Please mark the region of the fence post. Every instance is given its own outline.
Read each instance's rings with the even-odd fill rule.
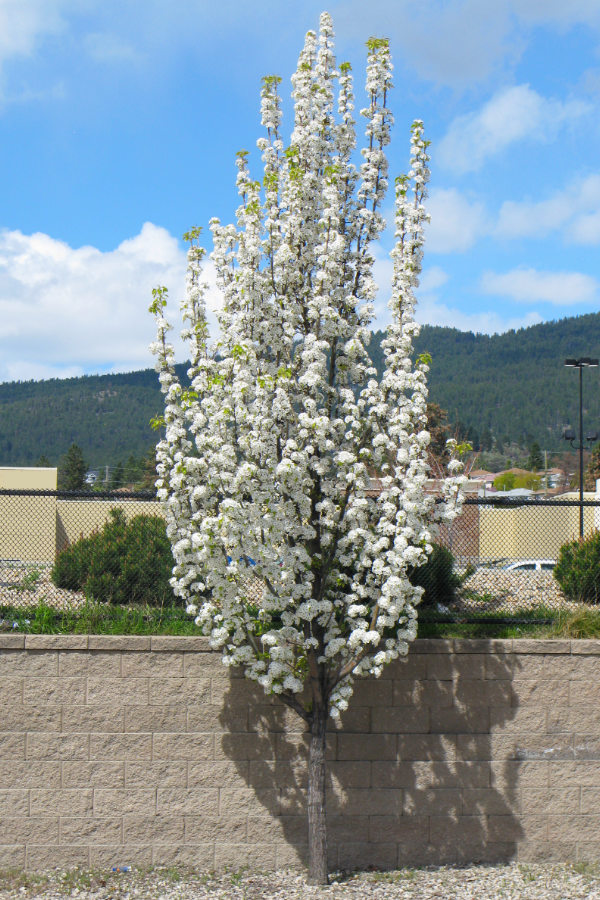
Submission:
[[[594,507],[594,530],[600,530],[600,479],[596,479],[595,486],[595,496],[596,504]]]

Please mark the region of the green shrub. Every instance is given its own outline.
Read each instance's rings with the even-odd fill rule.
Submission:
[[[560,549],[556,566],[553,571],[554,575],[566,597],[571,600],[595,604],[600,601],[600,531],[595,531],[589,537],[572,541],[563,545]]]
[[[112,509],[108,520],[101,531],[78,541],[60,553],[52,570],[52,580],[58,587],[83,591],[88,599],[115,604],[141,603],[159,605],[174,599],[169,583],[173,562],[170,543],[166,535],[164,519],[155,516],[139,515],[127,521],[122,510]]]
[[[454,572],[454,557],[450,550],[440,544],[433,544],[433,549],[426,563],[421,566],[413,568],[409,575],[409,579],[412,585],[424,587],[424,595],[418,608],[431,607],[439,603],[446,605],[456,599],[458,589],[462,582],[461,577]]]

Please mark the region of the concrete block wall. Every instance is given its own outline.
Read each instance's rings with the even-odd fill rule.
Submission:
[[[206,869],[246,865],[267,870],[306,862],[306,736],[297,717],[243,678],[230,674],[202,637],[26,636],[0,634],[0,867],[92,866],[180,864]],[[332,725],[329,740],[328,812],[331,866],[343,868],[508,860],[598,860],[600,812],[600,641],[462,641],[416,640],[406,661],[390,666],[379,681],[358,681],[352,704],[340,727]]]

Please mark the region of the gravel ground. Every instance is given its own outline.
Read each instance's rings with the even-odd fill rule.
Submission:
[[[19,898],[51,900],[74,896],[81,900],[144,900],[198,900],[224,898],[231,900],[301,900],[308,898],[353,898],[357,900],[398,900],[406,898],[425,900],[555,900],[600,900],[600,867],[587,865],[540,865],[516,864],[498,866],[444,867],[432,869],[405,869],[394,872],[364,873],[349,876],[333,875],[329,887],[315,887],[307,885],[303,875],[293,872],[255,874],[248,872],[228,873],[223,875],[197,874],[171,869],[156,869],[150,872],[133,871],[125,873],[53,872],[38,876],[6,872],[0,874],[0,900]]]

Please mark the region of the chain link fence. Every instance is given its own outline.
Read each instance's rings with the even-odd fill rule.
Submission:
[[[147,602],[159,579],[166,585],[172,562],[162,521],[161,506],[151,493],[0,490],[0,609],[30,608],[42,602],[61,610],[77,610],[89,600],[107,600],[111,602]],[[445,550],[441,576],[426,579],[426,595],[419,618],[434,621],[484,621],[488,617],[513,621],[552,616],[560,611],[579,607],[564,597],[552,572],[562,545],[579,537],[580,501],[571,499],[466,498],[461,516],[440,532],[435,542]],[[103,554],[97,558],[95,580],[85,580],[77,568],[79,547],[84,558],[88,540],[100,535],[105,537]],[[586,536],[600,528],[600,501],[584,500],[584,532]],[[137,527],[135,539],[128,542],[125,527],[142,517],[152,517],[153,527]],[[263,588],[258,577],[253,579],[252,592],[258,600]],[[174,600],[170,588],[159,597],[162,604]],[[66,570],[61,552],[69,548],[70,563]]]

